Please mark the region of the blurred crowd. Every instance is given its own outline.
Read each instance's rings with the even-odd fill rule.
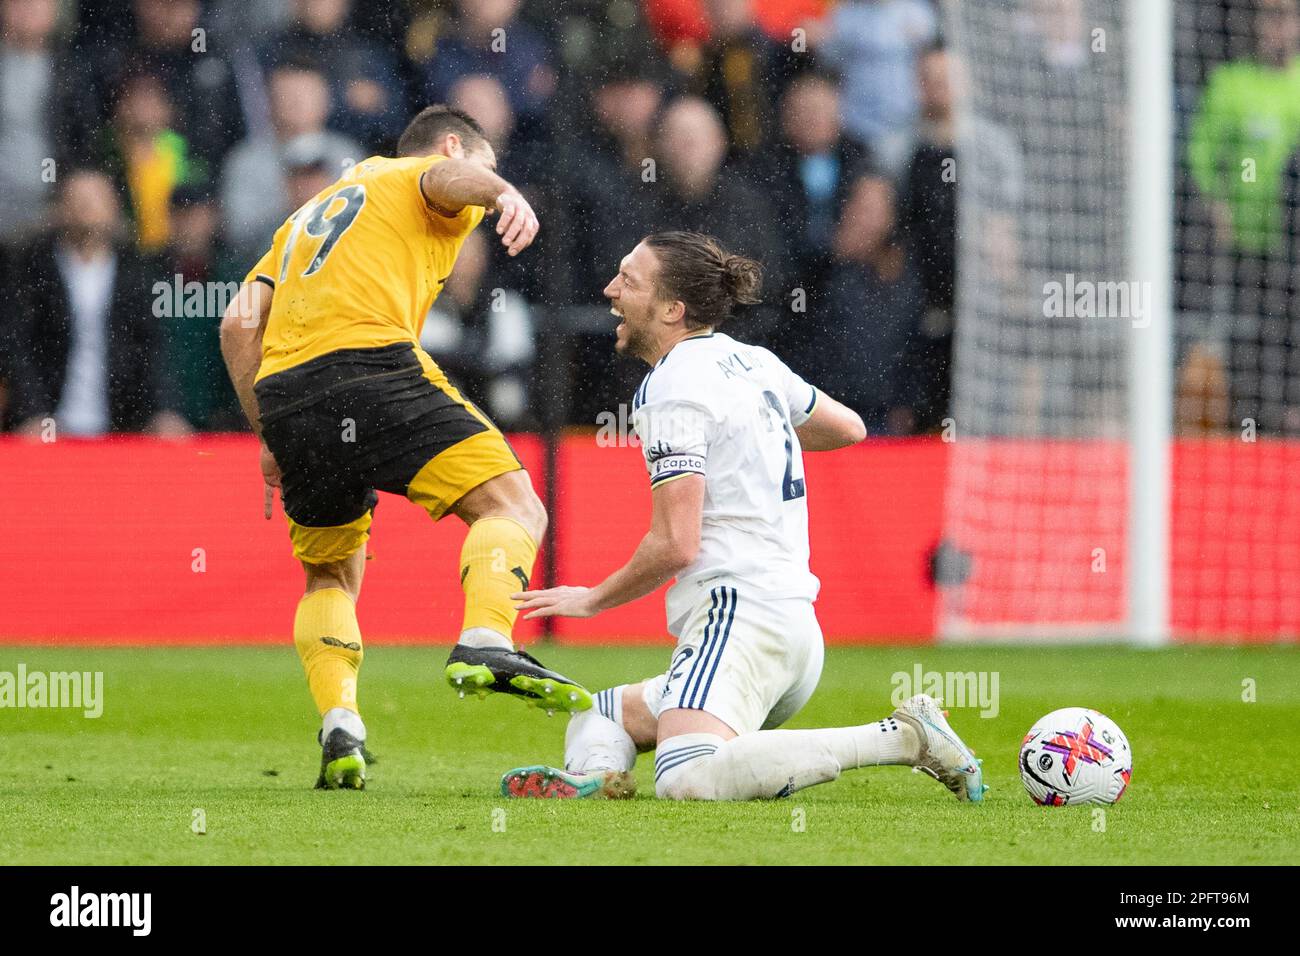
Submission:
[[[424,328],[422,345],[508,428],[531,428],[555,419],[587,425],[628,399],[642,371],[614,356],[601,291],[637,238],[659,228],[706,230],[765,265],[765,301],[737,316],[732,334],[775,347],[798,371],[858,409],[876,435],[938,431],[948,411],[957,241],[953,61],[942,40],[936,0],[111,0],[0,0],[0,270],[7,301],[0,325],[0,425],[37,433],[51,417],[69,435],[145,430],[162,435],[244,427],[220,361],[216,326],[227,291],[260,256],[283,219],[355,161],[390,151],[410,115],[429,102],[446,102],[473,114],[495,142],[502,174],[528,194],[544,226],[532,250],[511,260],[483,229],[472,236]],[[1231,108],[1255,89],[1208,76],[1215,97],[1200,107],[1191,167],[1244,271],[1271,262],[1270,224],[1229,181],[1242,120]],[[1270,203],[1300,202],[1285,190],[1300,134],[1299,27],[1293,0],[1248,0],[1281,9],[1277,96],[1293,95],[1291,113],[1258,134],[1273,147],[1257,173],[1277,181]],[[1043,49],[1052,49],[1056,0],[1016,0],[1039,19]],[[539,387],[538,368],[563,360],[562,393]]]
[[[766,299],[737,320],[733,334],[776,344],[791,363],[859,408],[878,431],[936,428],[944,406],[951,319],[922,321],[923,311],[951,312],[954,206],[937,164],[951,152],[951,100],[932,0],[827,3],[823,0],[613,0],[522,4],[519,0],[80,0],[0,0],[0,246],[9,306],[0,321],[3,420],[8,428],[36,431],[52,416],[65,434],[147,429],[161,434],[243,427],[221,366],[215,329],[222,298],[205,292],[242,278],[284,218],[354,161],[391,150],[407,119],[424,103],[447,102],[473,114],[496,144],[502,174],[526,192],[544,223],[538,243],[517,261],[506,258],[484,229],[474,236],[424,327],[423,346],[509,427],[535,427],[557,400],[568,422],[585,425],[627,400],[642,372],[611,354],[611,323],[600,292],[640,236],[662,227],[704,229],[764,263]],[[566,395],[540,394],[534,370],[563,331]],[[903,186],[915,164],[935,171]]]

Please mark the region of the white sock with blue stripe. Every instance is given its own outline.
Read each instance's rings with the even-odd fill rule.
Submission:
[[[656,795],[666,799],[743,800],[782,797],[806,787],[838,779],[843,770],[877,765],[912,765],[919,747],[913,729],[891,718],[871,724],[855,727],[808,730],[777,730],[753,732],[727,740],[712,734],[682,734],[663,742],[656,754]]]
[[[636,745],[622,726],[622,698],[626,684],[597,692],[593,699],[594,708],[573,715],[566,730],[565,749],[565,769],[572,772],[589,772],[599,770],[627,771],[632,769],[636,760]]]

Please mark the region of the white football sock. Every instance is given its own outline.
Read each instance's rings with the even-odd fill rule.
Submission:
[[[335,707],[327,711],[322,717],[322,742],[336,728],[342,728],[345,732],[362,741],[366,739],[366,729],[359,715],[354,711],[341,707]]]
[[[666,799],[739,800],[785,796],[803,788],[837,779],[843,770],[878,765],[912,765],[920,748],[914,730],[890,717],[875,723],[854,727],[808,730],[772,730],[740,735],[727,741],[713,734],[684,734],[663,742],[656,755],[656,795]]]
[[[476,648],[502,648],[508,650],[514,650],[514,644],[510,638],[486,627],[473,627],[462,631],[457,643]]]
[[[622,709],[622,695],[625,685],[596,693],[593,708],[573,715],[566,730],[565,751],[565,769],[574,772],[589,772],[597,770],[630,771],[636,762],[636,745],[621,725]]]

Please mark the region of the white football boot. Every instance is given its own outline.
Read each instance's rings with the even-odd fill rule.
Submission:
[[[950,726],[937,701],[928,695],[920,694],[908,699],[893,712],[893,717],[908,724],[916,733],[920,742],[920,752],[914,765],[915,770],[930,774],[954,793],[959,801],[980,802],[988,788],[983,782],[981,763]]]

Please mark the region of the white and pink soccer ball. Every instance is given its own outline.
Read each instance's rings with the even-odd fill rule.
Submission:
[[[1040,805],[1057,806],[1080,804],[1113,804],[1123,795],[1130,781],[1132,770],[1132,754],[1126,737],[1115,722],[1097,711],[1080,707],[1068,707],[1051,712],[1039,720],[1025,736],[1020,750],[1019,767],[1022,781],[1031,798]]]

